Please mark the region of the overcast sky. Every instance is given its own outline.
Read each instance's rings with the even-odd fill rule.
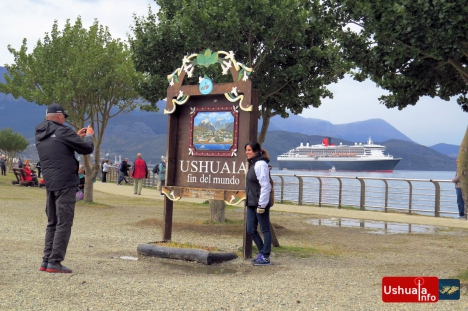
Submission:
[[[407,136],[418,143],[429,146],[442,142],[459,145],[465,133],[468,123],[468,114],[461,111],[454,98],[450,103],[439,99],[423,98],[416,106],[408,107],[401,111],[394,109],[389,109],[378,103],[378,97],[385,93],[370,81],[360,83],[347,78],[329,87],[334,94],[334,99],[323,101],[322,107],[305,110],[301,116],[326,120],[336,124],[340,124],[377,118],[383,119]],[[24,0],[8,1],[0,1],[0,66],[13,63],[13,58],[7,49],[8,44],[18,50],[21,46],[23,38],[28,39],[28,45],[30,52],[38,39],[42,39],[45,32],[51,31],[54,20],[58,20],[60,30],[68,18],[73,23],[80,14],[84,25],[88,29],[96,17],[101,25],[108,26],[113,37],[126,38],[133,23],[133,12],[140,16],[147,15],[149,4],[156,11],[155,1],[145,0]]]

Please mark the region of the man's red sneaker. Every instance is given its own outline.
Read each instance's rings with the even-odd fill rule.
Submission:
[[[72,273],[72,270],[64,266],[59,263],[55,264],[48,263],[48,265],[46,271],[46,272],[53,273]]]
[[[43,261],[41,264],[40,269],[38,270],[42,271],[46,271],[46,270],[48,266],[48,262]]]

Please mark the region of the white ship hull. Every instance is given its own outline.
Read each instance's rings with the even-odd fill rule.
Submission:
[[[401,159],[388,155],[384,155],[385,147],[380,145],[374,145],[370,139],[366,144],[356,144],[352,146],[341,145],[337,146],[329,144],[329,137],[320,145],[313,145],[311,146],[302,144],[277,158],[280,169],[297,170],[331,170],[333,167],[335,171],[369,171],[392,172]]]

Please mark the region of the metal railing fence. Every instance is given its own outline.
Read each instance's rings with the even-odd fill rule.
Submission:
[[[271,174],[275,184],[275,200],[280,203],[289,203],[301,205],[334,206],[341,208],[345,207],[358,208],[362,210],[377,210],[387,212],[392,210],[410,214],[415,213],[432,215],[438,217],[444,214],[458,214],[454,186],[451,180],[440,180],[418,179],[360,177],[301,175]]]
[[[158,180],[157,175],[154,175],[151,170],[148,170],[148,174],[149,178],[145,179],[143,183],[144,187],[156,187],[157,185]],[[118,180],[119,172],[118,172],[116,167],[109,167],[106,179],[109,182],[117,182]],[[133,184],[133,179],[130,175],[130,172],[126,178],[129,182],[131,184]]]
[[[454,184],[449,180],[416,179],[334,176],[271,174],[275,184],[275,202],[289,204],[327,206],[341,208],[358,208],[359,210],[394,211],[411,214],[416,213],[437,216],[446,215],[454,215],[458,214]],[[111,182],[118,182],[118,173],[115,167],[110,167],[106,179]],[[156,187],[158,178],[149,171],[149,178],[145,180],[144,187]],[[132,177],[127,177],[130,183],[133,183]]]

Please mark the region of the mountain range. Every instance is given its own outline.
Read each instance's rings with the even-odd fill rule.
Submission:
[[[313,144],[321,143],[323,137],[331,137],[335,143],[352,144],[359,142],[366,142],[371,135],[374,142],[382,144],[387,147],[386,153],[403,158],[395,169],[424,170],[455,170],[455,164],[452,158],[457,156],[459,146],[441,143],[431,147],[422,146],[413,141],[390,124],[381,119],[373,119],[345,124],[333,124],[329,121],[292,115],[286,119],[276,116],[271,119],[270,126],[264,146],[269,152],[272,157],[272,164],[276,166],[276,156],[298,146],[301,141]],[[150,163],[156,164],[162,155],[166,154],[166,146],[168,122],[168,116],[162,113],[166,103],[162,100],[158,104],[160,111],[156,113],[150,113],[139,111],[135,111],[125,114],[120,114],[110,120],[101,147],[101,155],[109,153],[111,161],[116,156],[127,157],[132,160],[138,152],[142,153],[144,158]],[[19,99],[15,99],[10,95],[0,93],[0,129],[10,128],[26,137],[33,145],[35,125],[44,120],[45,112],[45,107]],[[28,148],[23,156],[34,158],[34,148]],[[4,67],[0,67],[0,82],[3,82]]]

